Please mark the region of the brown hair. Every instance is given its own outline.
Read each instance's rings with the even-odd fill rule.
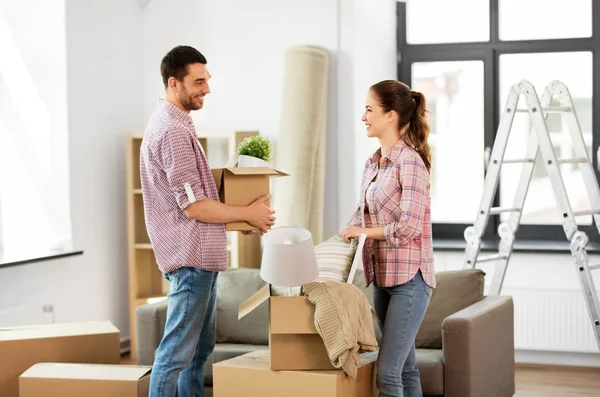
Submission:
[[[188,72],[188,65],[196,63],[207,64],[207,61],[204,55],[194,48],[189,46],[177,46],[168,52],[162,59],[160,69],[163,82],[165,89],[168,87],[168,79],[171,77],[175,77],[178,81],[182,81]]]
[[[398,130],[401,131],[401,138],[420,155],[428,172],[430,173],[432,157],[431,148],[428,142],[428,137],[430,129],[426,116],[427,111],[426,106],[426,100],[424,96],[421,92],[413,91],[405,84],[396,80],[385,80],[371,86],[370,88],[379,100],[379,103],[385,112],[395,111],[398,116]]]

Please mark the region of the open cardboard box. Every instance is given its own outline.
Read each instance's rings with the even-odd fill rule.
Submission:
[[[131,397],[147,397],[149,392],[151,366],[86,364],[58,363],[40,363],[32,366],[19,377],[19,397],[101,397],[108,396]]]
[[[219,194],[221,202],[230,205],[236,205],[243,206],[251,204],[254,200],[266,194],[270,194],[270,179],[274,177],[289,176],[289,174],[267,167],[229,167],[227,168],[215,168],[211,169]],[[257,229],[246,222],[234,222],[226,224],[226,231],[244,231]],[[265,205],[270,206],[270,200],[268,200]]]
[[[251,312],[268,299],[269,305],[269,352],[270,356],[269,365],[270,370],[331,370],[335,369],[330,360],[323,341],[314,324],[315,307],[306,296],[272,296],[271,284],[267,284],[248,299],[241,303],[239,307],[238,319],[242,318]],[[362,255],[358,254],[354,258],[347,282],[352,283],[357,267],[362,265]],[[362,252],[366,236],[361,234],[357,247],[356,253]]]

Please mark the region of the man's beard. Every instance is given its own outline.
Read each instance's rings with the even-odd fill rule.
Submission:
[[[199,106],[195,104],[194,103],[194,96],[190,96],[184,88],[183,87],[180,94],[178,94],[179,98],[178,98],[182,106],[189,111],[193,111],[198,110],[202,108],[202,104]]]

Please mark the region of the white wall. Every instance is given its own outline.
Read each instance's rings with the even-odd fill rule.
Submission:
[[[122,336],[129,336],[127,292],[125,201],[125,133],[143,128],[142,34],[141,13],[136,1],[105,0],[101,2],[82,2],[78,0],[66,0],[68,115],[71,191],[71,207],[75,248],[84,249],[84,255],[8,268],[0,270],[0,324],[40,323],[42,319],[42,304],[54,304],[56,322],[103,319],[112,321],[122,332]]]

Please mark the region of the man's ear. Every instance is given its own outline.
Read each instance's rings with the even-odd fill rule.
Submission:
[[[178,90],[178,87],[179,83],[175,77],[170,77],[168,80],[168,86],[171,90],[176,91]]]

